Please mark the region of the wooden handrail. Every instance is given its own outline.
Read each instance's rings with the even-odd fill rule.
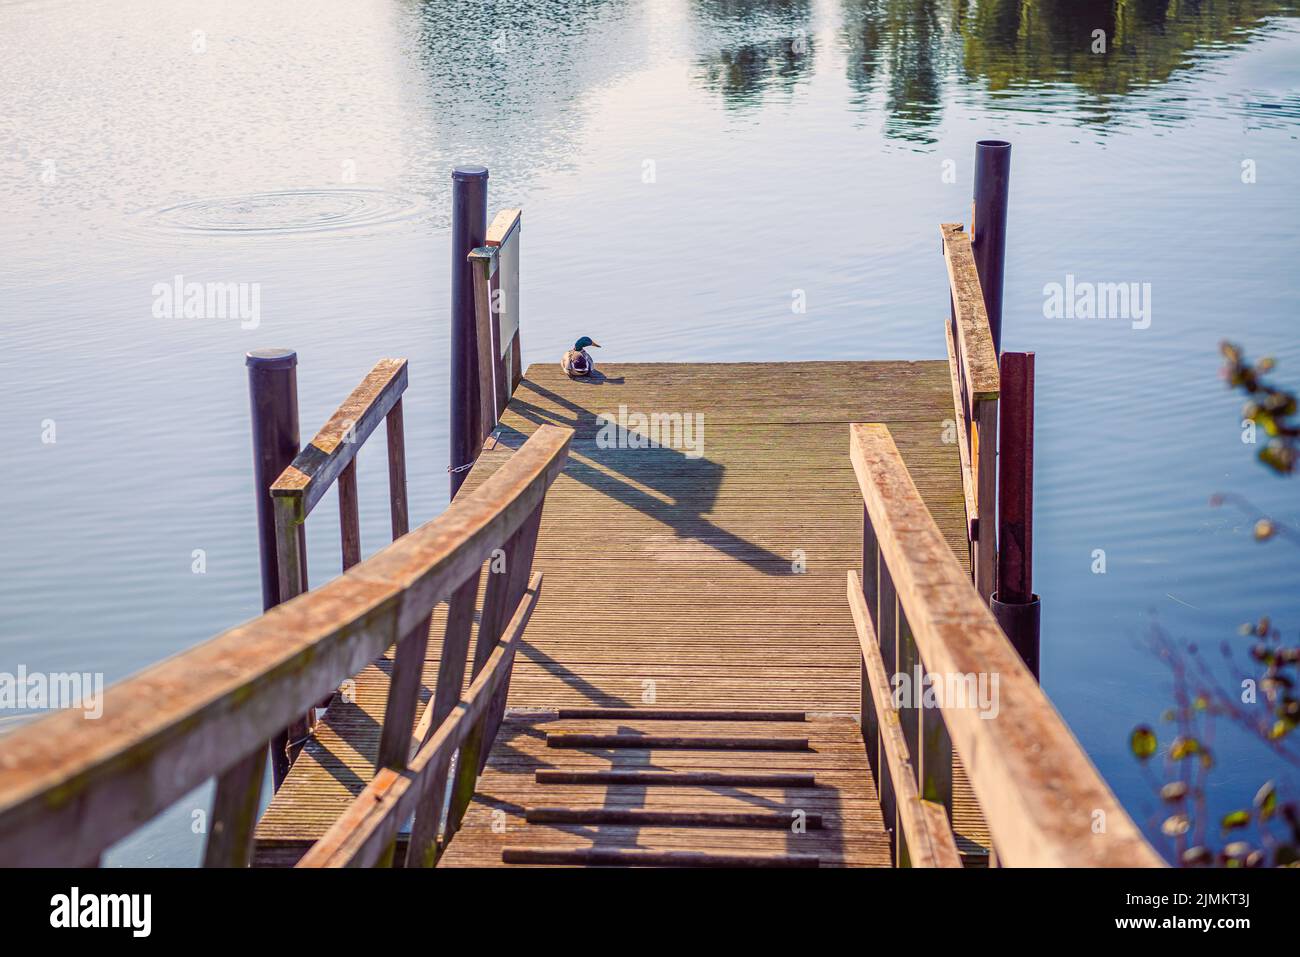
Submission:
[[[970,405],[981,399],[996,398],[999,391],[999,371],[997,355],[994,349],[985,304],[969,236],[961,223],[947,223],[940,226],[956,322],[957,339],[965,373],[966,399]]]
[[[407,385],[407,363],[405,359],[387,358],[379,361],[360,384],[337,409],[308,445],[301,451],[271,486],[273,498],[294,499],[294,520],[301,523],[332,483],[354,459],[359,448],[399,400]]]
[[[513,658],[540,594],[543,574],[535,572],[499,643],[455,709],[420,748],[402,773],[386,768],[380,770],[339,819],[300,860],[297,867],[367,867],[376,864],[396,837],[401,824],[413,814],[417,816],[412,841],[408,863],[432,864],[431,845],[444,806],[441,800],[428,800],[438,781],[446,775],[453,752],[460,748],[488,710],[509,675]],[[427,835],[423,842],[414,837],[418,834]],[[417,842],[425,845],[417,851]]]
[[[971,457],[970,431],[963,405],[963,388],[951,323],[945,323],[945,329],[955,416],[963,492],[967,518],[967,540],[974,543],[978,537],[979,503]]]
[[[490,434],[522,377],[519,331],[519,253],[522,217],[522,209],[508,208],[500,211],[487,229],[484,245],[469,252],[468,259],[474,267],[474,293],[478,349],[479,404],[483,440]]]
[[[485,246],[496,247],[502,246],[521,223],[522,208],[507,208],[499,211],[487,229],[485,241]]]
[[[898,847],[897,860],[913,867],[963,867],[944,808],[937,803],[923,800],[918,793],[915,773],[897,709],[892,706],[892,689],[880,651],[879,642],[864,595],[861,579],[855,571],[848,570],[847,595],[862,651],[864,677],[868,683],[888,773],[895,789],[898,815],[903,841]]]
[[[1008,866],[1159,866],[1163,863],[1115,798],[1021,660],[964,573],[921,498],[886,426],[879,424],[853,424],[851,428],[851,457],[880,555],[889,572],[925,670],[938,678],[984,675],[997,680],[996,711],[991,717],[951,702],[943,703],[942,718],[988,825],[999,861]]]
[[[499,399],[504,395],[498,347],[494,344],[499,341],[499,320],[493,309],[493,293],[499,266],[499,250],[495,247],[482,246],[472,250],[467,256],[475,272],[473,284],[478,347],[477,356],[481,434],[477,436],[476,446],[480,447],[495,427],[504,404]]]
[[[101,719],[89,721],[71,710],[53,714],[7,735],[0,767],[0,865],[84,865],[198,785],[256,752],[269,738],[400,639],[427,625],[433,608],[478,572],[486,558],[536,513],[565,462],[572,430],[543,425],[500,469],[471,494],[455,500],[443,514],[328,583],[108,689]]]
[[[972,574],[978,593],[988,602],[996,587],[996,476],[998,405],[1000,386],[999,359],[993,341],[970,236],[960,224],[947,223],[940,226],[950,287],[951,317],[947,332],[948,347],[968,525],[967,531],[972,550]]]

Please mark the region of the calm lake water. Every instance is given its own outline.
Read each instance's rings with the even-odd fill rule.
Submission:
[[[1300,616],[1293,547],[1251,540],[1251,514],[1206,505],[1212,492],[1234,491],[1279,521],[1297,524],[1300,484],[1267,475],[1241,440],[1239,402],[1217,378],[1216,342],[1227,335],[1280,361],[1279,381],[1300,385],[1295,242],[1300,205],[1300,7],[1293,3],[819,1],[815,2],[235,2],[0,2],[0,309],[7,448],[0,576],[0,670],[101,671],[114,681],[260,612],[244,351],[271,345],[297,349],[303,432],[309,435],[379,356],[411,359],[406,420],[413,520],[431,519],[447,504],[448,169],[459,162],[491,167],[489,206],[526,208],[524,362],[555,361],[578,334],[592,334],[607,361],[942,358],[948,294],[936,223],[969,217],[974,141],[994,136],[1014,143],[1003,347],[1037,352],[1036,588],[1043,596],[1043,685],[1132,814],[1148,826],[1156,803],[1127,751],[1127,732],[1169,706],[1169,672],[1143,647],[1153,617],[1176,636],[1213,645],[1265,610],[1294,637]],[[1043,318],[1043,286],[1070,275],[1081,281],[1151,283],[1151,324]],[[153,285],[185,280],[259,284],[260,322],[155,318]],[[112,863],[193,864],[201,844],[190,828],[196,795],[111,854]],[[1254,748],[1221,755],[1212,798],[1222,808],[1246,801],[1266,776],[1297,785]],[[382,438],[360,461],[365,550],[385,544]],[[314,582],[338,571],[330,503],[312,525]],[[1108,37],[1108,54],[1089,51],[1097,28]],[[805,291],[807,314],[791,314],[793,291]]]

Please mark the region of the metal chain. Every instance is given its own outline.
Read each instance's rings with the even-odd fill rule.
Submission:
[[[458,473],[472,468],[477,461],[477,458],[467,463],[456,467],[448,466],[447,473]],[[495,430],[489,434],[488,439],[494,442],[499,440],[498,432]]]

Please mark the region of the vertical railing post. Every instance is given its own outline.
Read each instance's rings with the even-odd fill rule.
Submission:
[[[929,679],[942,684],[938,697],[939,705],[927,707],[923,696],[919,717],[920,750],[916,762],[918,777],[918,791],[921,798],[942,806],[947,813],[950,827],[952,816],[953,758],[952,745],[943,714],[943,705],[948,703],[944,697],[951,685],[945,681],[945,676],[932,674],[923,668],[922,673]],[[971,706],[972,702],[954,702],[955,707]]]
[[[261,583],[264,612],[280,603],[280,597],[274,509],[269,490],[284,469],[292,463],[300,448],[300,439],[296,379],[296,352],[284,349],[265,349],[246,353],[249,382]]]
[[[476,448],[480,447],[495,427],[497,419],[497,404],[494,386],[493,337],[494,319],[491,286],[496,266],[495,260],[496,252],[485,247],[478,247],[468,255],[473,275],[478,350],[476,354],[478,393],[478,432],[475,436]]]
[[[481,443],[479,363],[479,349],[489,347],[479,342],[475,304],[473,267],[468,258],[470,251],[484,244],[487,222],[487,190],[488,170],[481,166],[461,166],[453,169],[451,241],[452,277],[451,285],[450,456],[450,490],[453,498],[466,478],[467,472],[461,468],[472,462]]]
[[[400,397],[391,408],[386,418],[388,469],[392,539],[395,541],[409,532],[409,513],[403,416],[403,402]]]
[[[996,514],[998,437],[998,398],[977,400],[972,413],[970,432],[971,451],[970,456],[974,478],[976,506],[978,511],[978,533],[976,541],[972,543],[973,577],[976,590],[987,603],[996,589],[997,520]]]
[[[274,509],[269,488],[298,453],[300,440],[296,382],[296,352],[284,349],[264,349],[246,353],[246,365],[248,370],[261,588],[264,612],[281,602]],[[251,860],[254,830],[269,747],[263,745],[217,775],[209,836],[204,850],[204,866],[247,866]],[[274,754],[277,744],[273,740],[269,750]]]
[[[341,564],[344,572],[360,562],[361,554],[359,503],[359,495],[357,485],[357,461],[354,457],[338,476],[337,483],[341,539]]]
[[[898,702],[897,713],[911,761],[912,772],[916,777],[915,783],[919,791],[921,783],[921,730],[923,710],[923,688],[919,679],[923,671],[920,656],[903,606],[895,594],[896,642],[896,665],[888,673],[898,689],[898,676],[902,675],[902,687],[904,693]],[[911,866],[906,855],[900,851],[903,846],[901,827],[897,827],[895,837],[895,864],[900,867]]]
[[[879,791],[881,774],[880,731],[866,669],[865,658],[860,663],[860,728]],[[878,543],[868,511],[864,505],[861,584],[869,615],[874,622],[878,613]]]
[[[898,670],[898,626],[899,620],[897,594],[888,566],[882,554],[877,550],[876,562],[877,576],[876,598],[877,604],[875,625],[883,664],[887,679],[893,688]],[[882,751],[877,749],[877,759],[880,763],[880,781],[878,792],[885,824],[894,840],[895,861],[899,859],[902,836],[898,818],[896,789]]]
[[[305,539],[305,515],[301,514],[303,500],[295,495],[278,495],[273,498],[280,599],[284,603],[308,590]],[[314,723],[314,712],[310,711],[271,739],[271,755],[274,789],[279,789]]]
[[[998,516],[999,533],[998,588],[991,603],[995,618],[1036,679],[1040,673],[1040,603],[1032,585],[1034,353],[1007,353],[1001,358],[999,489]]]
[[[983,293],[994,351],[1000,354],[1007,209],[1008,203],[1011,144],[1004,141],[984,140],[976,143],[972,224],[972,250]]]
[[[249,378],[254,454],[254,480],[256,491],[263,606],[266,611],[300,592],[300,588],[289,591],[282,587],[281,544],[278,537],[275,506],[269,490],[284,469],[290,465],[300,450],[300,437],[296,382],[296,351],[281,349],[266,349],[249,352],[246,356]],[[287,773],[289,760],[285,751],[288,735],[287,730],[270,741],[274,785],[277,789]],[[295,551],[300,555],[305,553],[305,531],[300,525],[296,531]]]

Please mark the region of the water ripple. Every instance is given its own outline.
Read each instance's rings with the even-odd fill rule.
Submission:
[[[151,228],[167,232],[190,234],[255,236],[329,232],[367,228],[408,220],[425,211],[424,201],[416,197],[379,189],[333,188],[277,191],[238,196],[194,200],[148,212],[145,220]]]

